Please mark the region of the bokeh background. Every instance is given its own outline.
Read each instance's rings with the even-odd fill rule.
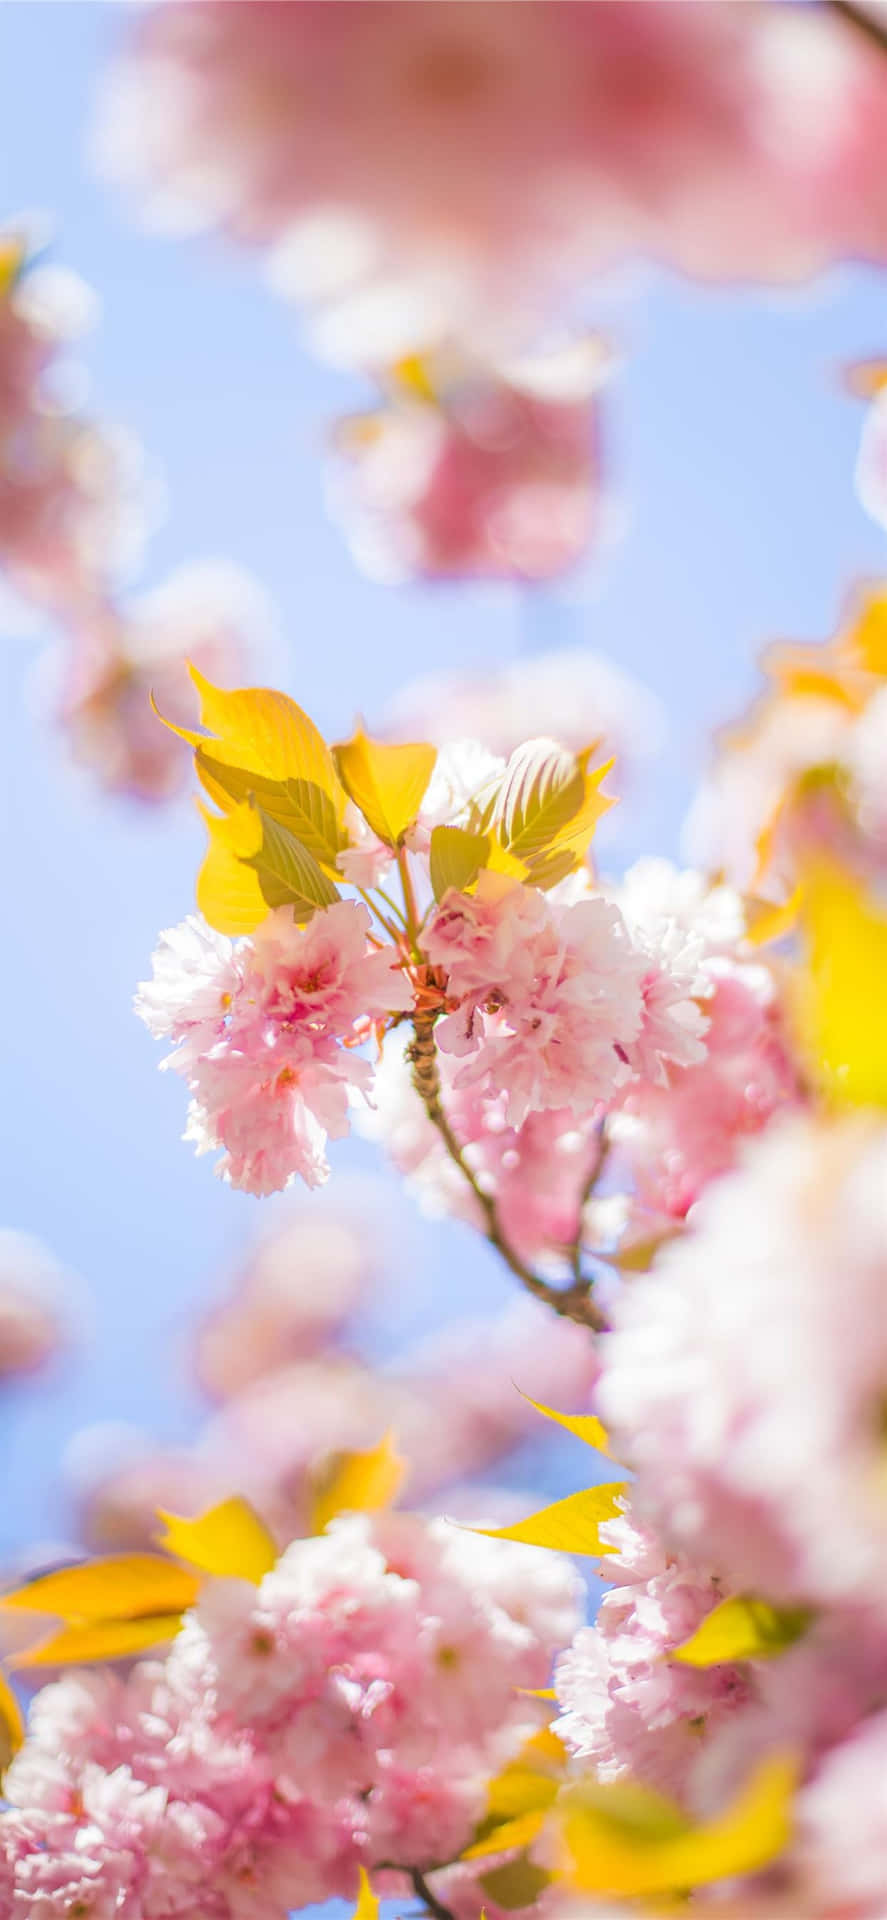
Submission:
[[[817,638],[832,622],[849,581],[883,570],[883,535],[865,518],[851,490],[860,416],[841,379],[845,365],[884,348],[887,314],[880,276],[846,269],[792,295],[704,292],[662,275],[610,286],[589,312],[626,351],[624,368],[605,398],[608,532],[583,574],[559,589],[385,588],[360,576],[325,508],[320,456],[329,419],[367,398],[359,381],[308,356],[292,311],[267,293],[252,261],[211,242],[182,245],[138,231],[90,169],[86,140],[98,76],[128,23],[123,7],[7,0],[0,12],[0,206],[50,215],[56,255],[98,290],[102,323],[81,349],[97,411],[132,428],[161,468],[169,505],[150,546],[145,586],[187,557],[225,557],[255,573],[277,605],[276,677],[334,736],[379,713],[395,690],[419,671],[498,661],[571,643],[604,653],[647,684],[663,703],[667,726],[630,802],[610,828],[604,856],[615,868],[643,850],[677,854],[683,816],[711,729],[750,696],[759,646],[772,637]],[[188,800],[153,813],[106,800],[67,764],[40,709],[34,665],[44,634],[3,618],[2,679],[4,1088],[1,1223],[37,1234],[82,1284],[78,1347],[43,1386],[5,1388],[0,1408],[6,1469],[0,1520],[0,1560],[37,1541],[61,1545],[72,1529],[58,1471],[73,1436],[85,1426],[125,1420],[172,1442],[187,1439],[203,1412],[184,1360],[186,1329],[276,1205],[229,1192],[181,1144],[182,1086],[158,1074],[152,1044],[130,1010],[134,985],[146,973],[157,930],[188,912],[202,833]],[[392,1175],[381,1175],[391,1196],[392,1284],[368,1337],[388,1349],[457,1312],[491,1309],[511,1291],[490,1253],[463,1228],[422,1221]],[[558,1457],[535,1450],[507,1470],[524,1485],[565,1487]],[[374,1150],[356,1140],[336,1149],[337,1164],[376,1166]]]

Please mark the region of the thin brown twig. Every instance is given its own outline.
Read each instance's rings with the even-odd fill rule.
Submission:
[[[887,19],[882,19],[870,13],[866,7],[852,4],[852,0],[823,0],[829,11],[836,15],[856,32],[866,37],[873,46],[883,54],[887,54]]]
[[[409,1875],[415,1893],[435,1920],[453,1920],[453,1916],[450,1910],[440,1901],[430,1888],[423,1872],[417,1868],[410,1868]]]
[[[483,1189],[468,1162],[443,1107],[434,1033],[434,1013],[414,1015],[414,1038],[408,1050],[414,1085],[422,1100],[429,1119],[439,1134],[451,1158],[469,1185],[483,1213],[487,1238],[527,1291],[559,1315],[596,1331],[603,1331],[607,1323],[591,1296],[590,1281],[579,1272],[568,1287],[555,1287],[533,1271],[507,1240],[502,1229],[494,1199]]]

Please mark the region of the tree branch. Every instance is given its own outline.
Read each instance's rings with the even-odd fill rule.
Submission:
[[[825,0],[825,4],[830,12],[836,15],[854,31],[866,37],[875,48],[883,54],[887,54],[887,19],[882,19],[868,12],[866,7],[852,4],[852,0]]]
[[[596,1331],[605,1330],[605,1319],[591,1297],[591,1282],[579,1273],[565,1289],[554,1286],[535,1273],[510,1244],[504,1235],[494,1199],[484,1191],[467,1161],[443,1107],[432,1013],[414,1015],[414,1038],[408,1050],[415,1088],[422,1100],[429,1119],[439,1134],[450,1156],[470,1187],[484,1215],[486,1237],[527,1291],[559,1315]]]

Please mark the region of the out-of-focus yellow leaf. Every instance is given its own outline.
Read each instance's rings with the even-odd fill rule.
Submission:
[[[630,1897],[684,1892],[704,1884],[759,1871],[781,1853],[790,1839],[792,1798],[798,1777],[794,1759],[780,1755],[765,1760],[726,1811],[710,1821],[694,1826],[659,1796],[640,1790],[585,1786],[563,1797],[561,1819],[570,1883],[579,1892]]]
[[[12,1656],[9,1663],[16,1669],[26,1670],[46,1666],[104,1661],[132,1657],[174,1638],[181,1626],[182,1614],[163,1613],[124,1619],[90,1620],[70,1623]]]
[[[474,883],[481,869],[489,864],[491,842],[489,834],[475,834],[459,827],[440,825],[433,828],[430,839],[430,876],[435,899],[439,902],[449,889],[464,892]]]
[[[848,389],[855,395],[864,399],[872,399],[887,386],[887,360],[875,358],[852,364],[847,370],[846,377]]]
[[[350,741],[338,744],[333,750],[340,778],[349,796],[358,807],[374,834],[388,845],[397,846],[416,819],[437,759],[437,748],[427,743],[389,744],[373,740],[359,728]]]
[[[194,1604],[200,1586],[192,1574],[159,1555],[135,1553],[108,1557],[60,1569],[41,1576],[0,1597],[0,1607],[47,1614],[69,1621],[115,1621],[164,1612],[179,1612]]]
[[[262,842],[261,820],[253,808],[244,803],[225,816],[216,816],[199,804],[199,809],[209,832],[210,843],[198,876],[196,890],[197,905],[209,924],[219,931],[232,936],[251,934],[267,916],[269,909],[255,868],[245,863],[260,850]]]
[[[312,1510],[312,1531],[319,1534],[337,1514],[348,1511],[375,1512],[391,1504],[401,1489],[407,1469],[407,1462],[396,1450],[393,1433],[388,1432],[374,1448],[349,1452],[335,1456],[316,1490]]]
[[[529,1908],[534,1905],[543,1891],[551,1882],[551,1875],[543,1868],[536,1865],[525,1852],[513,1859],[491,1869],[480,1877],[480,1884],[486,1894],[499,1907],[508,1912]]]
[[[865,595],[848,639],[849,648],[856,662],[868,672],[881,677],[887,676],[887,592],[874,590]]]
[[[22,235],[8,232],[0,234],[0,297],[7,295],[16,283],[27,257],[27,246]]]
[[[594,1449],[605,1454],[609,1454],[609,1437],[602,1423],[596,1416],[588,1414],[569,1415],[558,1411],[542,1403],[538,1403],[529,1396],[521,1394],[527,1403],[544,1417],[559,1425]]]
[[[536,1545],[568,1553],[598,1557],[615,1550],[600,1540],[599,1529],[601,1524],[618,1516],[621,1510],[620,1502],[627,1490],[627,1481],[592,1486],[571,1495],[509,1527],[497,1529],[471,1529],[488,1537]]]
[[[365,1869],[361,1866],[359,1870],[359,1893],[352,1920],[378,1920],[379,1908],[379,1899],[373,1892],[370,1881]]]
[[[510,1817],[545,1808],[553,1804],[564,1776],[566,1753],[563,1743],[550,1728],[542,1728],[526,1740],[517,1756],[490,1783],[487,1790],[487,1817]]]
[[[158,1510],[158,1516],[165,1526],[159,1541],[169,1552],[205,1573],[220,1577],[238,1578],[258,1584],[277,1562],[278,1552],[274,1539],[249,1502],[239,1496],[234,1496],[212,1507],[199,1516],[189,1518]]]
[[[402,357],[393,365],[392,373],[396,386],[411,398],[430,404],[436,404],[436,395],[429,356],[418,353],[413,353]]]
[[[763,946],[782,938],[793,929],[797,922],[801,901],[801,889],[797,886],[784,902],[778,903],[755,897],[747,897],[745,901],[746,937],[752,945]]]
[[[527,1847],[539,1836],[546,1819],[546,1809],[539,1809],[522,1814],[495,1827],[483,1837],[475,1841],[466,1849],[461,1858],[466,1861],[483,1858],[513,1849]]]
[[[753,1595],[737,1595],[725,1599],[706,1616],[692,1636],[669,1655],[681,1664],[702,1668],[750,1658],[772,1657],[790,1647],[805,1631],[813,1616],[807,1608],[780,1609]]]
[[[22,1745],[25,1737],[25,1725],[21,1707],[4,1673],[0,1672],[0,1775],[5,1769],[14,1755]]]
[[[887,914],[856,879],[831,862],[816,861],[802,874],[800,918],[807,962],[796,985],[795,1008],[801,1045],[813,1073],[832,1096],[850,1104],[887,1108],[887,1022],[884,1018],[884,994],[887,977]]]

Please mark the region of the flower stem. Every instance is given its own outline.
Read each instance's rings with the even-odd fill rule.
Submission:
[[[825,0],[828,8],[855,31],[866,37],[882,54],[887,53],[887,23],[869,13],[865,7],[852,4],[852,0]]]
[[[429,1913],[434,1916],[434,1920],[453,1920],[453,1916],[448,1908],[441,1902],[437,1898],[428,1884],[424,1874],[417,1868],[411,1868],[409,1874],[413,1888],[417,1896],[423,1903]]]
[[[487,1238],[526,1290],[561,1316],[597,1331],[604,1330],[606,1322],[591,1297],[590,1282],[579,1273],[566,1289],[554,1286],[535,1273],[510,1244],[504,1235],[494,1199],[484,1191],[468,1162],[443,1107],[434,1030],[434,1015],[417,1013],[414,1017],[414,1038],[408,1051],[415,1088],[422,1100],[429,1119],[439,1134],[451,1158],[469,1185],[482,1211]]]

